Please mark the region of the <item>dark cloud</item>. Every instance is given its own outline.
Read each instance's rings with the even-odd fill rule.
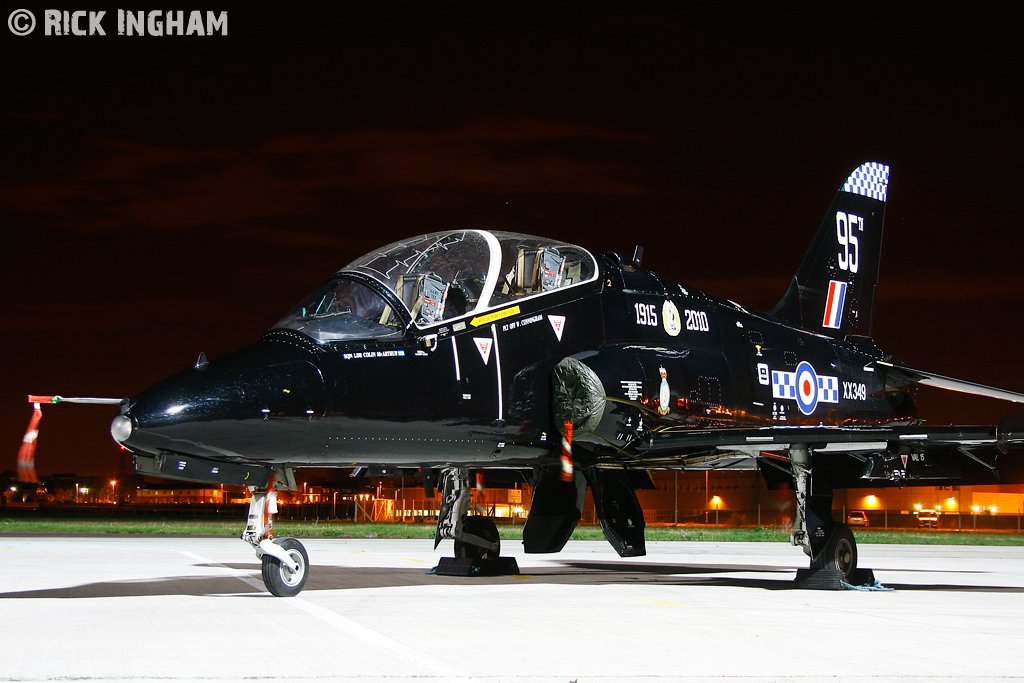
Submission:
[[[880,277],[875,305],[880,307],[907,304],[959,307],[982,302],[988,305],[1016,305],[1024,300],[1024,274],[1009,272],[994,272],[985,274],[948,272],[932,269],[915,270],[913,274],[903,274]],[[791,278],[783,276],[740,276],[717,278],[700,278],[688,281],[688,284],[758,310],[767,310],[781,298],[789,284]]]
[[[338,134],[276,136],[251,149],[169,147],[115,139],[91,140],[94,155],[67,171],[68,180],[59,184],[12,184],[0,190],[0,208],[47,215],[54,225],[83,230],[155,229],[168,230],[206,226],[240,226],[276,216],[292,216],[312,213],[326,191],[388,191],[405,206],[446,205],[457,195],[481,193],[510,194],[561,193],[610,196],[640,196],[649,191],[635,180],[644,173],[620,163],[579,157],[601,157],[600,146],[650,144],[648,137],[595,127],[509,119],[432,132],[394,129],[361,130]],[[583,147],[587,153],[575,155],[571,149],[557,149],[558,145]]]
[[[1024,297],[1024,273],[995,271],[986,273],[970,272],[953,272],[922,268],[912,274],[906,273],[882,279],[879,284],[878,299],[880,303],[899,302],[922,302],[959,306],[973,302],[983,302],[1002,305],[1021,302]]]

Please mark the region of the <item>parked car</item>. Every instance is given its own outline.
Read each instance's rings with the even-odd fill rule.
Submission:
[[[850,526],[860,526],[865,527],[869,526],[869,521],[866,512],[862,511],[851,511],[847,516],[846,523]]]
[[[918,523],[920,527],[938,528],[940,513],[936,510],[923,509],[917,512]]]

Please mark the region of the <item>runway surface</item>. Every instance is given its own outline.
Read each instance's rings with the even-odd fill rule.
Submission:
[[[254,552],[239,539],[200,537],[80,536],[0,536],[0,680],[19,681],[414,681],[447,680],[595,682],[674,680],[993,681],[1024,677],[1024,547],[860,546],[861,566],[871,567],[890,592],[826,592],[794,589],[792,579],[806,559],[798,549],[775,543],[649,543],[647,557],[622,560],[604,542],[571,542],[561,554],[546,556],[523,555],[518,541],[507,541],[502,551],[518,558],[521,576],[454,578],[426,574],[441,556],[452,552],[450,540],[433,552],[432,541],[304,539],[312,566],[310,581],[299,598],[273,598],[264,590]]]

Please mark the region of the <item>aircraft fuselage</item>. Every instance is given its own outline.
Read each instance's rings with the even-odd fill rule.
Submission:
[[[599,377],[609,400],[599,426],[577,443],[587,444],[580,457],[600,458],[602,453],[628,449],[650,431],[783,425],[871,425],[907,422],[916,418],[911,393],[884,386],[883,376],[867,364],[887,357],[868,340],[840,341],[795,329],[734,304],[623,263],[616,256],[600,258],[601,274],[594,282],[529,298],[481,315],[464,317],[423,334],[414,327],[402,339],[318,344],[295,330],[272,329],[258,343],[177,374],[144,392],[131,402],[132,436],[123,443],[138,454],[172,453],[233,462],[342,467],[368,463],[412,467],[448,465],[517,466],[559,457],[560,435],[552,410],[550,376],[555,365],[568,355],[578,358]]]

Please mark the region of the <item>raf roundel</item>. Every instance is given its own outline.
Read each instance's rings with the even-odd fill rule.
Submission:
[[[796,372],[797,392],[797,401],[800,411],[805,415],[811,415],[817,407],[818,397],[818,379],[814,369],[808,362],[804,361],[798,365]]]

